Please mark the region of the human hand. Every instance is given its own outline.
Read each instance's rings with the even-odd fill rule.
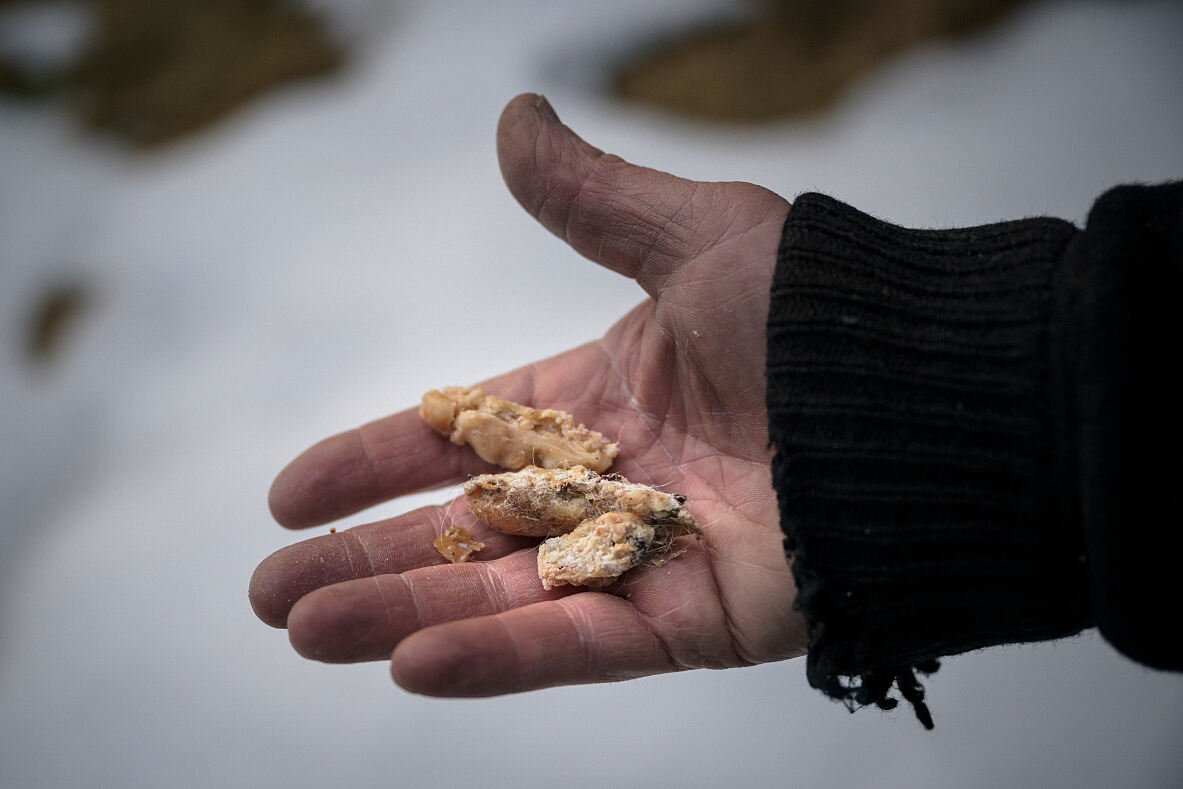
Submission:
[[[792,608],[795,590],[783,546],[771,476],[764,394],[765,324],[777,246],[789,203],[766,189],[746,183],[697,183],[633,165],[591,147],[559,122],[543,98],[526,94],[508,104],[498,127],[498,154],[504,178],[518,202],[583,256],[637,281],[650,297],[622,318],[602,339],[481,384],[490,394],[535,406],[562,409],[621,444],[614,469],[630,479],[684,494],[706,535],[671,563],[634,568],[607,591],[565,587],[544,592],[536,573],[534,540],[496,533],[472,517],[461,499],[298,543],[270,555],[256,570],[250,585],[251,604],[264,623],[286,628],[298,653],[327,663],[391,659],[394,680],[409,691],[442,696],[488,696],[564,684],[616,680],[689,668],[722,668],[783,659],[805,652],[805,622]],[[451,485],[492,469],[466,448],[456,447],[425,425],[411,408],[317,443],[283,470],[271,488],[270,507],[278,522],[293,529],[322,524],[399,495]],[[452,523],[464,526],[487,547],[469,563],[446,564],[433,549],[433,538]]]

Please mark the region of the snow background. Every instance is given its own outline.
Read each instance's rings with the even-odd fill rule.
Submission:
[[[601,93],[605,53],[623,53],[653,32],[719,13],[723,0],[637,2],[337,2],[322,0],[357,47],[351,69],[337,79],[274,92],[200,138],[147,158],[75,132],[62,107],[0,103],[0,787],[410,786],[501,786],[1098,787],[1183,786],[1183,679],[1128,663],[1093,633],[1056,643],[995,649],[950,660],[928,684],[938,729],[925,733],[908,712],[848,714],[806,686],[802,661],[472,701],[441,701],[411,696],[391,684],[386,663],[328,667],[303,660],[252,614],[245,593],[252,568],[271,551],[303,537],[273,525],[264,502],[273,475],[314,440],[414,403],[427,387],[478,380],[595,337],[644,295],[632,284],[583,260],[535,225],[507,193],[497,170],[492,134],[502,105],[524,89],[545,92],[563,119],[596,145],[638,162],[697,179],[752,180],[789,196],[816,188],[904,225],[948,226],[1047,213],[1081,222],[1096,194],[1115,183],[1183,177],[1183,6],[1171,3],[1040,3],[974,42],[916,50],[866,80],[836,111],[821,119],[742,130],[701,126],[617,103]],[[37,370],[24,363],[20,334],[35,295],[60,278],[85,281],[98,295],[56,365]],[[392,503],[337,525],[352,525],[443,499],[435,493]],[[575,316],[560,294],[581,294]]]

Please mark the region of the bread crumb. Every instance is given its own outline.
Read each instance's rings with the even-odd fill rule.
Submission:
[[[465,528],[458,526],[453,526],[446,529],[434,542],[434,546],[441,556],[453,563],[460,563],[468,561],[471,556],[485,547],[484,543],[474,540]]]
[[[549,469],[581,465],[598,472],[607,471],[619,451],[618,444],[606,440],[602,434],[575,423],[570,413],[550,409],[536,409],[485,394],[481,388],[446,387],[439,390],[432,390],[423,395],[419,412],[423,421],[458,445],[468,444],[482,459],[504,468],[519,470],[531,465]]]
[[[663,561],[662,557],[678,537],[685,535],[701,536],[702,530],[693,515],[684,507],[685,497],[631,482],[618,475],[602,476],[580,465],[570,469],[542,469],[530,466],[520,471],[477,476],[463,486],[471,513],[493,528],[508,534],[549,537],[539,547],[538,572],[545,589],[564,584],[592,586],[604,585],[640,562]]]
[[[632,512],[608,512],[596,518],[585,521],[570,533],[545,540],[540,544],[537,560],[538,574],[544,589],[570,584],[593,587],[609,584],[625,572],[643,562],[655,544],[655,529]]]
[[[465,483],[463,489],[471,512],[493,528],[508,534],[548,537],[569,533],[585,520],[610,512],[632,512],[661,530],[681,534],[700,534],[701,530],[694,518],[683,506],[685,497],[631,482],[619,475],[602,476],[582,465],[567,469],[546,469],[528,467],[519,471],[476,476]]]

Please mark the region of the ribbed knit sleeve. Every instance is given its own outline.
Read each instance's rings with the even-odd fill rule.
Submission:
[[[784,226],[768,317],[767,400],[773,455],[773,478],[802,611],[810,626],[808,682],[850,705],[894,706],[894,685],[927,727],[933,726],[916,673],[936,670],[937,658],[999,643],[1054,639],[1093,625],[1121,652],[1152,667],[1183,670],[1183,585],[1178,580],[1183,537],[1183,182],[1115,188],[1096,201],[1084,231],[1056,219],[1031,219],[958,230],[911,230],[887,224],[822,195],[805,194],[794,203]]]
[[[1078,230],[1056,219],[1034,219],[959,230],[910,230],[881,222],[823,195],[798,197],[786,220],[773,287],[768,325],[767,400],[774,455],[773,474],[798,591],[797,603],[812,627],[807,673],[810,684],[852,705],[895,706],[888,693],[894,683],[928,727],[932,724],[913,670],[935,671],[935,658],[1002,642],[1045,639],[1075,633],[1091,623],[1071,459],[1064,454],[1064,361],[1053,315],[1058,267]]]

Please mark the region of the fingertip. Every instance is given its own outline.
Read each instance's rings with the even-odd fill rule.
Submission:
[[[290,644],[296,652],[306,658],[328,663],[348,663],[385,658],[390,652],[390,645],[397,634],[386,628],[384,620],[378,613],[381,609],[381,596],[371,583],[344,583],[317,590],[300,599],[288,614],[288,631]]]
[[[272,627],[283,628],[288,626],[288,616],[294,604],[307,593],[322,584],[323,580],[306,572],[309,567],[315,567],[313,546],[307,543],[300,543],[276,551],[263,560],[256,568],[251,577],[248,589],[248,595],[252,608],[259,619]]]
[[[502,122],[510,121],[535,116],[549,122],[560,123],[558,116],[548,99],[541,94],[530,92],[524,92],[511,99],[504,108],[501,117]]]
[[[589,144],[561,122],[547,99],[539,94],[527,93],[516,97],[507,104],[499,120],[497,135],[498,162],[504,179],[511,193],[520,204],[553,232],[562,232],[557,219],[542,214],[546,201],[553,197],[561,204],[576,190],[592,160],[603,155],[602,151]]]
[[[350,514],[381,499],[381,492],[377,491],[372,468],[355,430],[326,438],[306,450],[283,469],[272,483],[268,495],[268,505],[273,518],[286,529],[301,529],[322,524]]]
[[[276,576],[271,565],[272,556],[267,558],[253,572],[248,588],[248,598],[255,614],[263,623],[275,628],[282,628],[286,626],[287,614],[292,602],[282,600],[282,594],[277,594]]]
[[[332,604],[331,593],[318,595],[319,600],[313,600],[309,597],[303,598],[294,605],[287,617],[289,642],[294,650],[301,656],[308,659],[324,661],[327,653],[326,647],[331,641],[339,607]]]
[[[429,627],[411,635],[398,644],[391,656],[391,674],[395,683],[408,692],[435,697],[449,698],[482,697],[514,692],[520,689],[507,679],[516,672],[511,656],[514,652],[509,644],[499,644],[496,636],[491,636],[486,617],[475,620],[466,620]]]
[[[553,107],[545,97],[535,93],[522,93],[510,100],[502,111],[498,125],[498,142],[511,140],[515,132],[523,128],[536,127],[544,123],[562,124]]]
[[[339,538],[315,538],[287,546],[271,554],[259,564],[252,575],[248,590],[248,594],[253,610],[263,622],[276,628],[290,627],[289,615],[295,605],[308,594],[322,587],[351,578],[342,568],[352,568],[347,552]]]
[[[312,447],[290,462],[282,469],[273,481],[268,492],[268,507],[274,520],[284,528],[300,529],[316,524],[307,514],[308,484],[311,483],[313,488],[318,487],[316,479],[311,477],[305,469],[308,457],[317,447]],[[320,486],[324,483],[322,479]]]
[[[441,696],[438,690],[440,683],[433,680],[432,669],[440,669],[439,660],[432,654],[433,650],[430,637],[425,644],[421,632],[409,637],[395,647],[392,652],[390,669],[393,681],[401,688],[412,693],[430,696]]]
[[[286,528],[298,528],[295,524],[299,523],[298,511],[295,505],[298,498],[298,492],[293,489],[292,480],[292,475],[289,471],[291,463],[280,472],[272,483],[268,492],[268,508],[275,521]]]
[[[531,181],[538,166],[532,153],[544,119],[537,111],[538,100],[542,97],[527,92],[516,97],[507,104],[500,117],[497,129],[497,150],[498,162],[502,177],[515,199],[529,210],[527,186]]]

